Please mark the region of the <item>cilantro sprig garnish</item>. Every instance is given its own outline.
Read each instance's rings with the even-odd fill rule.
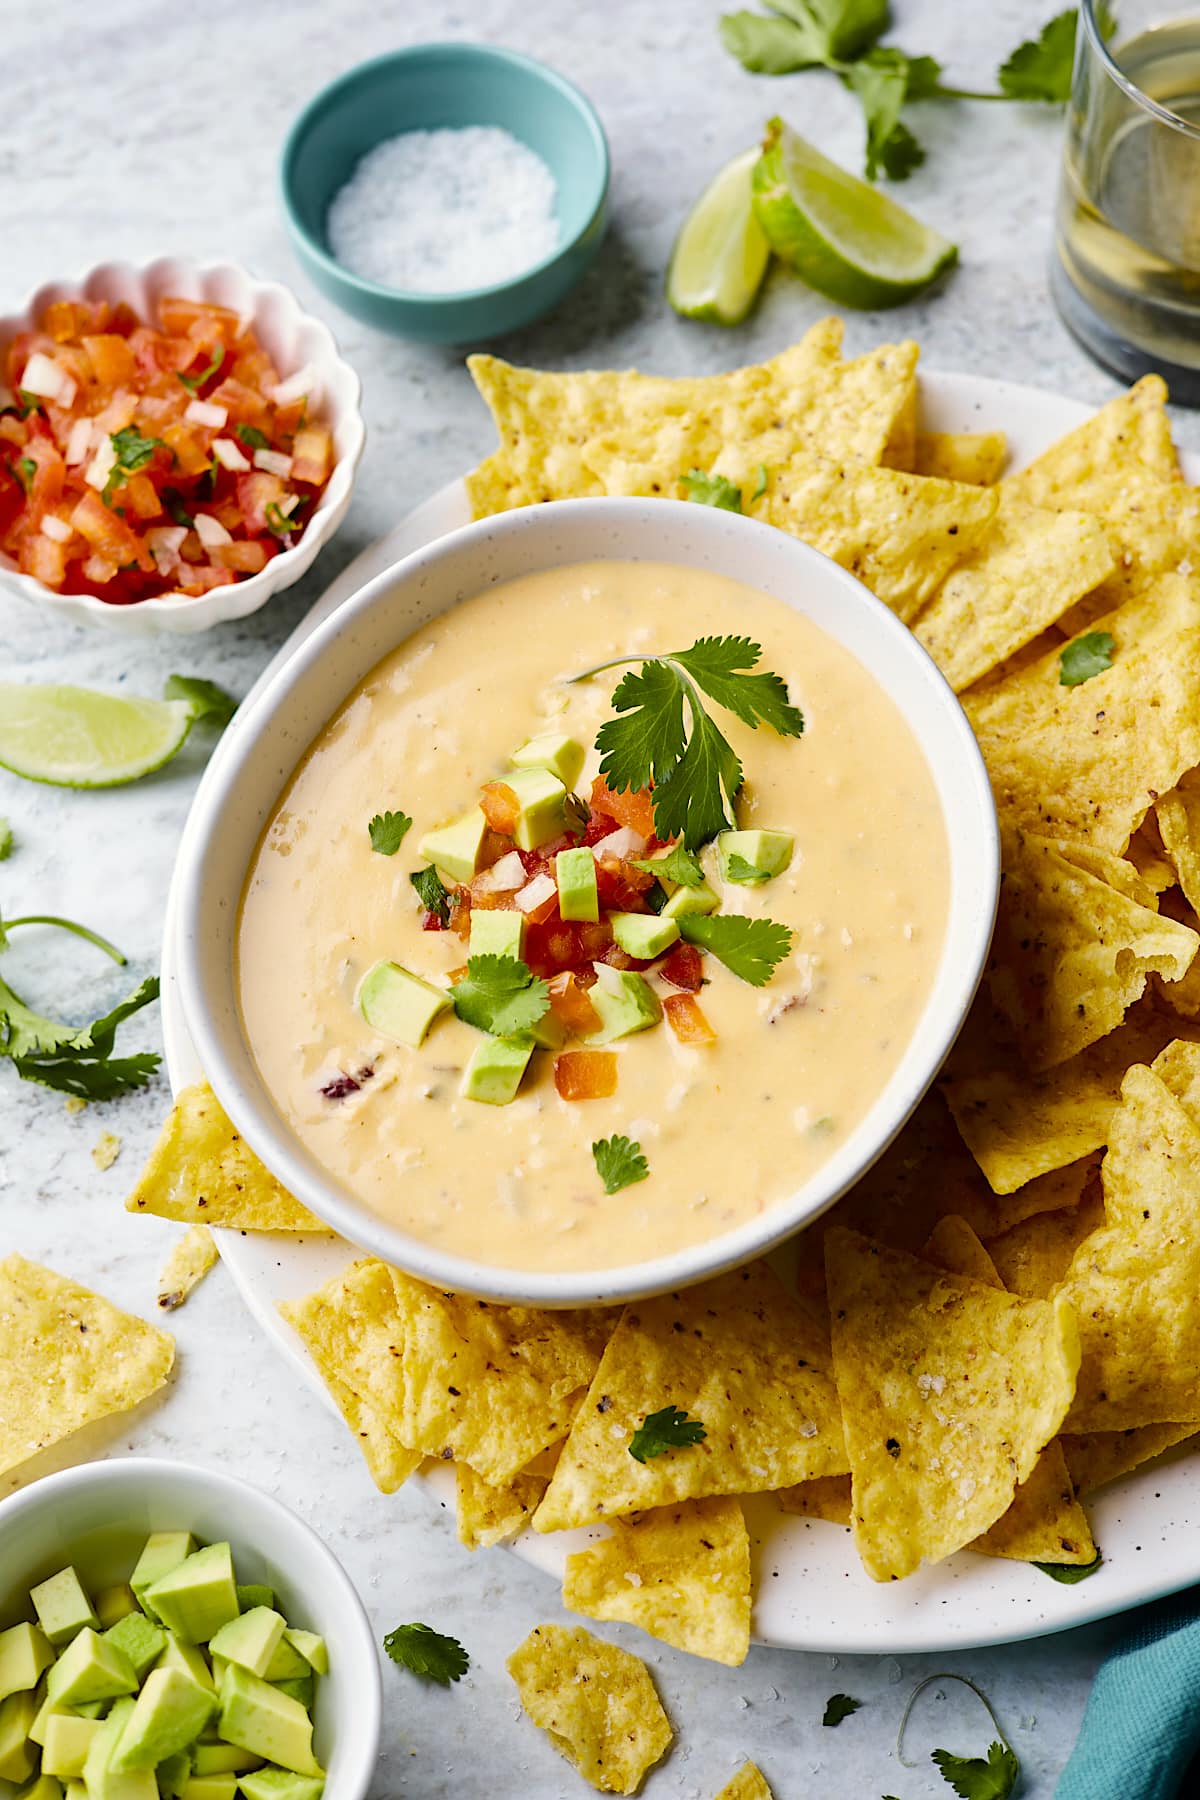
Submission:
[[[1047,1562],[1034,1562],[1032,1566],[1048,1577],[1064,1585],[1074,1585],[1096,1574],[1103,1564],[1103,1556],[1098,1549],[1093,1560],[1085,1564],[1062,1564]]]
[[[687,1412],[670,1404],[646,1416],[643,1423],[633,1432],[627,1451],[636,1460],[643,1464],[673,1448],[686,1448],[702,1442],[707,1437],[706,1429],[700,1421],[688,1418]]]
[[[530,1030],[549,1009],[549,992],[546,980],[534,977],[528,966],[517,958],[493,954],[482,954],[468,958],[467,973],[452,987],[451,996],[458,1018],[494,1036],[510,1036]]]
[[[37,464],[34,459],[27,457],[22,457],[13,465],[25,491],[29,493],[37,473]]]
[[[215,349],[208,365],[196,373],[178,373],[177,378],[186,389],[194,395],[218,372],[225,358],[225,347],[219,344]]]
[[[734,852],[725,859],[725,877],[732,883],[746,885],[758,885],[772,879],[771,873],[756,866],[739,853]]]
[[[862,1702],[846,1694],[839,1693],[831,1696],[826,1704],[822,1719],[822,1727],[835,1728],[847,1718],[862,1708]]]
[[[469,1669],[471,1659],[462,1644],[454,1638],[437,1632],[423,1622],[400,1625],[383,1638],[383,1647],[392,1661],[417,1675],[447,1686],[459,1680]]]
[[[264,515],[268,529],[276,536],[284,537],[302,529],[302,521],[293,514],[286,514],[277,502],[272,501],[267,504]]]
[[[412,817],[401,811],[386,811],[371,818],[368,825],[369,839],[372,851],[389,857],[395,854],[413,823]]]
[[[612,1195],[629,1186],[647,1179],[650,1173],[648,1164],[639,1143],[619,1134],[615,1134],[609,1138],[596,1141],[591,1147],[597,1171],[603,1184],[606,1195]]]
[[[687,500],[737,513],[743,512],[741,489],[725,477],[693,469],[680,480]]]
[[[1002,1729],[987,1695],[968,1677],[948,1672],[931,1674],[918,1683],[908,1698],[897,1734],[896,1753],[901,1765],[912,1770],[922,1766],[904,1755],[904,1737],[913,1709],[921,1694],[932,1684],[955,1681],[970,1689],[986,1710],[996,1735],[989,1747],[986,1758],[962,1756],[942,1748],[934,1749],[930,1754],[943,1779],[962,1800],[1007,1800],[1015,1791],[1021,1772],[1018,1758]]]
[[[237,709],[238,701],[217,684],[204,678],[190,677],[173,672],[164,683],[163,698],[167,700],[182,700],[190,704],[192,723],[204,722],[218,729],[228,724]]]
[[[426,911],[436,916],[444,929],[449,925],[451,897],[434,866],[430,865],[425,868],[410,873],[409,880]]]
[[[269,445],[269,440],[265,433],[258,428],[246,423],[239,423],[234,428],[234,435],[247,447],[253,449],[267,449]]]
[[[694,851],[729,825],[729,812],[742,780],[742,763],[702,702],[701,692],[753,728],[764,723],[784,737],[800,737],[804,728],[803,714],[790,702],[785,682],[772,671],[755,671],[762,648],[748,637],[702,637],[687,649],[652,656],[619,657],[572,679],[578,681],[629,662],[642,666],[623,675],[611,702],[619,717],[606,721],[597,735],[601,773],[613,792],[637,791],[654,784],[652,797],[656,834],[664,839],[682,838],[685,848]]]
[[[703,885],[704,875],[696,856],[681,845],[674,845],[665,856],[649,859],[634,859],[634,866],[659,878],[664,878],[680,886],[692,887]]]
[[[770,919],[753,919],[734,914],[695,915],[682,915],[677,921],[681,937],[712,954],[735,975],[755,987],[767,985],[778,963],[787,955],[793,934],[790,928]]]
[[[1115,639],[1107,632],[1094,631],[1082,635],[1064,646],[1059,655],[1059,684],[1067,688],[1081,685],[1112,666]]]

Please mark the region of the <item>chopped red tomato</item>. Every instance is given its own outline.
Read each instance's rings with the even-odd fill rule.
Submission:
[[[503,781],[485,783],[481,790],[480,805],[490,828],[498,834],[511,838],[520,818],[520,802],[515,791]]]
[[[618,911],[645,912],[650,911],[645,895],[654,879],[625,861],[606,859],[596,864],[597,893],[601,908]]]
[[[585,1036],[599,1029],[600,1017],[574,972],[568,970],[553,977],[549,982],[549,999],[551,1011],[568,1032],[577,1036]]]
[[[591,800],[592,811],[601,813],[647,838],[654,835],[654,818],[651,792],[648,788],[620,794],[610,788],[602,775],[593,781]]]
[[[554,1077],[557,1093],[566,1100],[575,1101],[609,1097],[616,1092],[618,1079],[617,1058],[614,1052],[591,1050],[561,1052],[555,1059]]]
[[[658,966],[658,972],[675,987],[694,993],[701,989],[703,982],[701,953],[694,945],[679,942]]]
[[[663,1001],[664,1013],[675,1035],[680,1042],[689,1045],[710,1044],[716,1041],[716,1035],[699,1005],[691,994],[679,994],[666,997]]]

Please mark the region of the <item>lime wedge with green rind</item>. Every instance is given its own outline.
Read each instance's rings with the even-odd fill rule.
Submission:
[[[30,685],[0,682],[0,766],[29,780],[72,788],[105,788],[129,783],[161,767],[177,753],[186,738],[196,712],[188,701],[122,697],[68,685]]]
[[[847,306],[868,310],[898,305],[918,295],[957,260],[957,247],[880,191],[842,169],[777,118],[770,121],[761,154],[752,173],[755,214],[773,252],[814,289]]]
[[[668,269],[666,291],[670,306],[683,316],[731,326],[742,322],[753,308],[770,259],[770,247],[755,216],[751,180],[760,153],[755,148],[733,159],[717,174],[692,207],[677,236]]]

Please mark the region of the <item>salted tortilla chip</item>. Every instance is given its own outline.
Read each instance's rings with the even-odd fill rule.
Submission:
[[[699,1497],[775,1490],[815,1475],[844,1472],[848,1466],[836,1393],[828,1373],[829,1347],[820,1324],[763,1263],[759,1262],[692,1288],[629,1305],[610,1340],[533,1525],[539,1532],[563,1529]],[[705,1427],[704,1441],[664,1451],[642,1464],[628,1452],[632,1436],[648,1415],[668,1405],[680,1409]]]
[[[679,1649],[730,1666],[740,1665],[748,1654],[751,1610],[751,1577],[749,1539],[740,1502],[732,1496],[689,1501],[612,1521],[610,1537],[567,1558],[562,1599],[566,1609],[598,1619],[631,1623]]]
[[[521,1471],[505,1484],[494,1484],[486,1481],[465,1463],[456,1463],[456,1518],[459,1541],[470,1549],[491,1546],[512,1537],[525,1528],[546,1490],[548,1477]]]
[[[757,1766],[748,1761],[716,1796],[716,1800],[773,1800],[772,1792]]]
[[[851,1525],[851,1479],[848,1475],[815,1478],[780,1491],[775,1497],[780,1507],[785,1513],[820,1519],[847,1527]]]
[[[1200,1214],[1195,1203],[1200,1187],[1200,1127],[1157,1073],[1136,1065],[1125,1075],[1120,1106],[1113,1118],[1102,1174],[1106,1221],[1078,1247],[1060,1292],[1079,1315],[1082,1355],[1077,1392],[1067,1428],[1076,1432],[1117,1430],[1149,1424],[1200,1420],[1200,1312],[1195,1303],[1200,1284]],[[1191,1051],[1200,1069],[1200,1048]]]
[[[1155,893],[1160,895],[1177,883],[1177,872],[1167,858],[1156,828],[1152,834],[1148,828],[1153,815],[1149,814],[1138,831],[1133,834],[1124,856],[1133,866],[1144,883]]]
[[[1128,491],[1131,482],[1178,482],[1179,468],[1166,412],[1167,388],[1160,376],[1148,375],[1062,438],[1019,473],[1007,478],[1006,486],[1033,505],[1089,509],[1104,516]]]
[[[164,1386],[174,1362],[175,1346],[169,1335],[65,1277],[13,1253],[0,1261],[0,1474],[9,1471],[89,1424],[116,1413],[130,1411]]]
[[[176,1099],[137,1184],[125,1205],[130,1212],[146,1212],[182,1222],[249,1230],[327,1233],[329,1229],[289,1194],[257,1158],[233,1126],[208,1085],[186,1087]]]
[[[901,404],[897,410],[887,442],[879,460],[884,466],[913,473],[917,449],[918,392],[915,372],[908,384]]]
[[[602,1792],[630,1795],[637,1791],[647,1771],[663,1756],[674,1736],[645,1664],[632,1654],[581,1629],[544,1624],[535,1628],[506,1662],[518,1690],[521,1704],[530,1719],[547,1733],[553,1745],[593,1787]]]
[[[988,1251],[1007,1290],[1030,1298],[1048,1299],[1063,1283],[1076,1250],[1104,1220],[1103,1197],[1098,1177],[1085,1191],[1078,1205],[1033,1216],[988,1243]]]
[[[841,1228],[825,1236],[835,1376],[843,1408],[853,1481],[852,1529],[866,1570],[876,1581],[902,1577],[971,1543],[1002,1516],[1062,1422],[1073,1397],[1079,1338],[1071,1310],[1059,1302],[1029,1301],[942,1270]]]
[[[198,1225],[192,1227],[175,1243],[159,1276],[157,1302],[162,1310],[175,1310],[186,1301],[187,1297],[217,1262],[219,1254],[215,1240],[207,1226]]]
[[[1082,512],[1055,513],[1031,507],[1004,495],[994,518],[969,555],[954,568],[913,625],[914,632],[957,692],[967,688],[1033,640],[1110,574],[1115,562],[1107,536],[1097,520]]]
[[[1192,771],[1177,787],[1157,801],[1154,812],[1165,855],[1174,869],[1180,888],[1194,912],[1200,902],[1200,784]]]
[[[922,1251],[922,1259],[954,1273],[995,1288],[1002,1288],[1003,1284],[993,1261],[978,1236],[961,1216],[950,1214],[940,1219],[934,1227]]]
[[[1008,453],[1007,440],[1003,432],[961,433],[917,431],[914,460],[910,466],[919,474],[974,485],[990,485],[998,481],[1004,469]]]
[[[371,1477],[379,1491],[385,1494],[394,1493],[423,1462],[421,1454],[402,1444],[394,1434],[385,1415],[318,1362],[318,1366],[330,1394],[357,1443]]]
[[[1118,1431],[1063,1435],[1060,1440],[1075,1489],[1082,1496],[1099,1489],[1156,1457],[1196,1436],[1197,1428],[1194,1421],[1183,1423],[1165,1423]]]

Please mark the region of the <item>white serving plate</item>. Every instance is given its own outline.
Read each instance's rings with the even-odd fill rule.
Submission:
[[[767,1495],[746,1503],[756,1567],[754,1640],[776,1646],[841,1653],[909,1654],[996,1644],[1052,1633],[1108,1616],[1200,1581],[1200,1488],[1190,1461],[1168,1459],[1115,1484],[1088,1504],[1105,1561],[1097,1573],[1076,1586],[1058,1584],[1026,1565],[964,1553],[897,1584],[875,1584],[865,1575],[846,1529],[821,1521],[784,1516]],[[356,1252],[345,1240],[217,1232],[221,1254],[251,1311],[280,1351],[325,1398],[325,1390],[298,1339],[277,1314],[278,1302],[307,1293],[344,1267]],[[1021,466],[1087,417],[1090,408],[1035,388],[970,376],[927,373],[921,376],[922,424],[933,430],[1003,430],[1009,438],[1012,468]],[[434,495],[341,573],[258,679],[256,693],[299,643],[343,601],[395,561],[470,520],[464,484],[455,482]],[[166,912],[162,975],[163,1026],[169,1075],[174,1091],[203,1077],[183,1016],[176,976],[177,886],[172,887]],[[590,1534],[581,1532],[541,1536],[527,1531],[512,1546],[520,1557],[560,1579],[566,1555]],[[426,1476],[437,1500],[453,1503],[454,1473],[447,1466]],[[1184,466],[1189,479],[1200,479],[1200,468]]]

